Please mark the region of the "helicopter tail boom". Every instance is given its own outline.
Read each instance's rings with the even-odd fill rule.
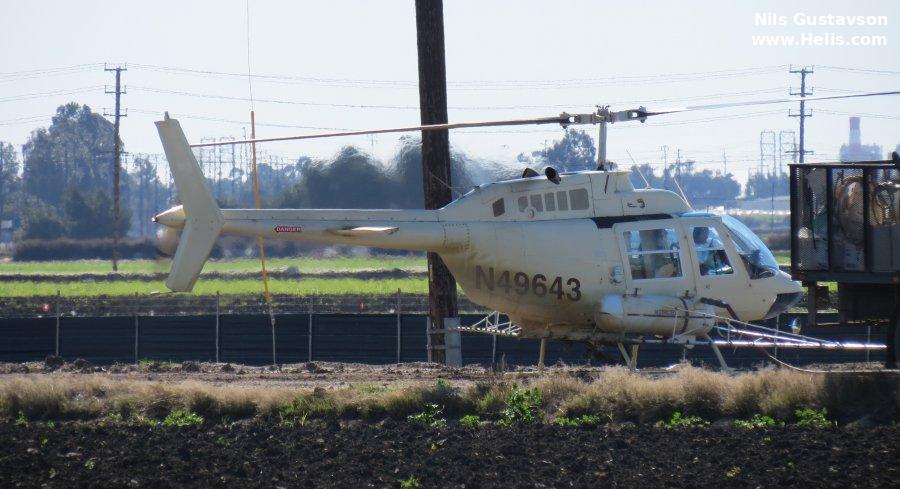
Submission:
[[[171,170],[181,205],[163,212],[154,217],[153,221],[174,230],[183,229],[166,285],[170,289],[177,292],[186,292],[192,289],[219,235],[224,234],[294,240],[330,244],[340,244],[420,251],[443,252],[462,248],[468,245],[469,234],[466,224],[442,221],[440,210],[290,209],[220,209],[208,188],[200,167],[177,120],[167,118],[156,123]]]

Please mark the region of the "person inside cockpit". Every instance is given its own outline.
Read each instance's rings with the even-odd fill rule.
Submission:
[[[715,230],[705,226],[693,227],[693,239],[698,263],[701,275],[716,275],[729,274],[733,271],[726,256],[723,244]]]

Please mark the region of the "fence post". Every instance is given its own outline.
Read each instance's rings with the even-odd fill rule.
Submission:
[[[401,290],[399,287],[397,291],[396,306],[396,331],[397,335],[396,344],[396,363],[401,363]]]
[[[272,355],[272,362],[273,366],[277,366],[276,341],[276,321],[273,308],[271,302],[268,302],[268,309],[271,326]],[[271,298],[268,299],[271,301]]]
[[[496,362],[497,346],[498,338],[496,334],[492,336],[492,349],[491,362],[492,370],[496,370]]]
[[[140,352],[139,347],[139,317],[138,313],[139,307],[139,298],[137,293],[135,293],[134,298],[133,312],[134,322],[134,363],[138,365]]]
[[[60,292],[61,291],[57,290],[55,305],[55,356],[60,356],[60,324],[61,320],[60,307]]]
[[[215,362],[219,364],[220,358],[220,293],[219,291],[216,292],[215,309]]]
[[[308,303],[308,362],[312,362],[313,360],[313,297],[311,296]]]

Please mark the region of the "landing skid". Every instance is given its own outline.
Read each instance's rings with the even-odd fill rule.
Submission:
[[[771,328],[720,316],[710,315],[717,323],[711,332],[716,334],[715,338],[704,332],[698,331],[690,331],[670,337],[650,337],[604,333],[594,333],[577,337],[553,336],[554,339],[585,342],[592,351],[598,352],[603,345],[616,345],[626,364],[632,371],[636,370],[638,346],[642,344],[667,344],[690,348],[697,346],[709,346],[713,351],[723,371],[732,371],[721,352],[720,347],[743,348],[755,348],[849,350],[882,350],[887,348],[885,344],[826,340]],[[469,326],[460,326],[449,330],[519,338],[530,337],[542,339],[539,364],[542,366],[547,336],[529,335],[519,326],[509,321],[500,321],[500,311],[494,311],[481,320]],[[626,349],[626,345],[631,345],[631,350]]]

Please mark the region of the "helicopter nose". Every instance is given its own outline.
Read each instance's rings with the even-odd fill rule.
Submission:
[[[783,282],[781,285],[773,303],[765,318],[772,318],[786,312],[798,302],[802,297],[802,285],[798,281],[793,281],[789,275],[783,272],[779,272],[778,280]]]
[[[172,228],[184,228],[185,216],[183,206],[179,205],[171,208],[153,217],[152,222]]]

